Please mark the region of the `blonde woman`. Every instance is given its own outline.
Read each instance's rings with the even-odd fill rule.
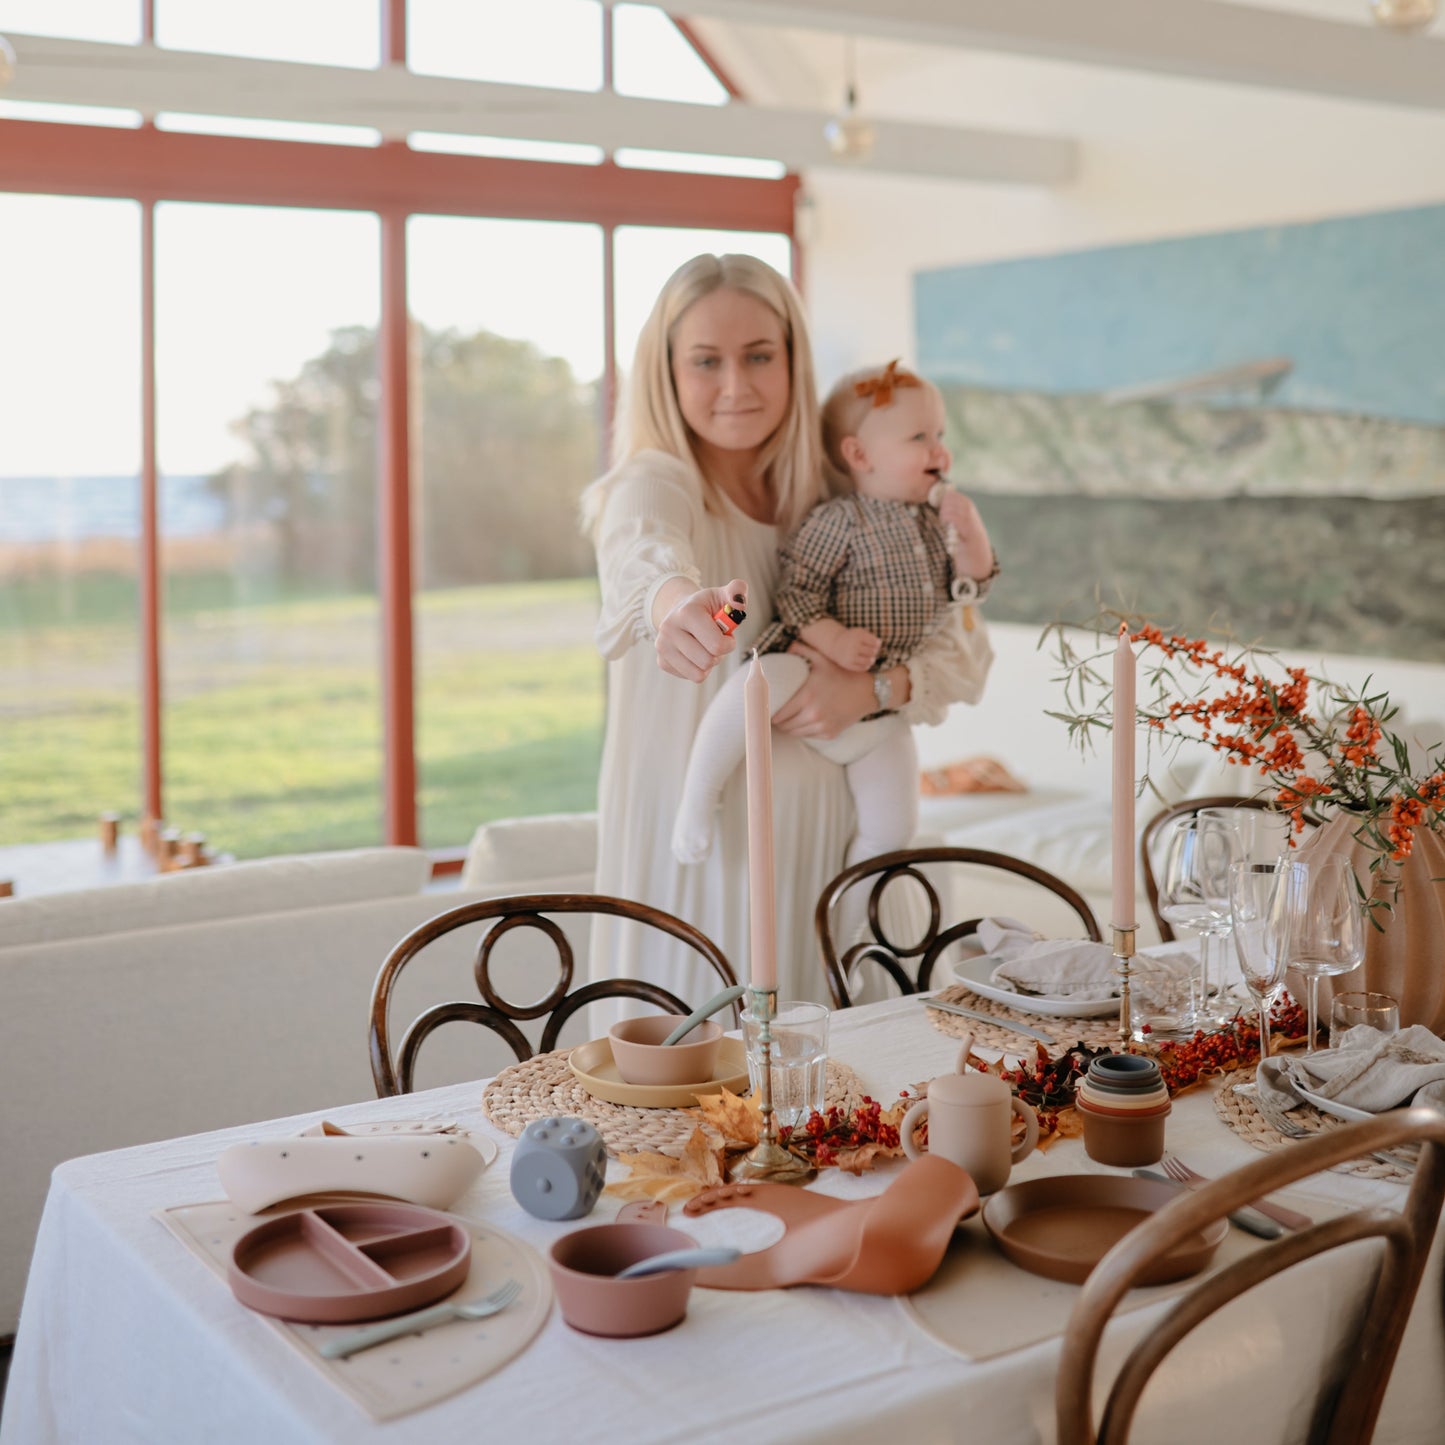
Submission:
[[[642,331],[619,418],[614,467],[583,495],[583,518],[597,552],[602,603],[596,641],[609,664],[607,720],[600,779],[597,890],[674,912],[715,939],[744,978],[749,967],[745,787],[741,772],[724,788],[718,819],[719,846],[697,867],[675,860],[669,843],[694,733],[708,705],[772,616],[779,545],[826,492],[811,350],[800,302],[787,280],[753,257],[702,255],[686,263],[666,282]],[[842,863],[856,823],[843,769],[801,744],[804,738],[829,738],[883,706],[900,709],[908,721],[938,722],[963,687],[946,645],[921,651],[907,663],[874,674],[851,672],[797,642],[811,669],[809,679],[773,719],[779,987],[785,997],[826,998],[811,920],[816,899]],[[715,983],[671,941],[620,921],[601,919],[593,929],[592,976],[644,977],[697,1004]],[[713,615],[732,601],[748,614],[734,636],[723,632]]]

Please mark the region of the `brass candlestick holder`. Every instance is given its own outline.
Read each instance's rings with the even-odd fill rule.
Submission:
[[[777,1128],[772,1096],[771,1060],[772,1044],[771,1022],[776,1015],[777,990],[748,986],[749,1008],[758,1025],[760,1110],[762,1123],[762,1137],[759,1143],[731,1167],[730,1178],[734,1181],[763,1181],[793,1184],[801,1184],[812,1178],[816,1170],[778,1143]]]
[[[1120,1007],[1119,1036],[1122,1043],[1132,1042],[1132,1011],[1130,982],[1131,962],[1134,955],[1137,927],[1133,925],[1125,927],[1112,925],[1113,954],[1117,973],[1120,979]]]

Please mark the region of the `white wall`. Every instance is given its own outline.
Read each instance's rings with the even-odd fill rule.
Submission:
[[[876,44],[859,51],[863,107],[885,116],[1074,136],[1082,145],[1082,172],[1075,184],[1059,189],[972,185],[872,176],[863,171],[818,170],[806,177],[808,202],[799,220],[807,249],[805,283],[823,385],[853,366],[913,352],[912,276],[924,268],[1442,202],[1445,198],[1445,115],[1019,58]],[[1445,257],[1438,272],[1420,285],[1438,287],[1445,279]]]

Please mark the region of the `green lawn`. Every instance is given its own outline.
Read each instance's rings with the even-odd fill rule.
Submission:
[[[362,845],[382,839],[378,613],[374,597],[291,596],[227,606],[220,588],[192,583],[167,607],[163,674],[166,813],[176,825],[205,832],[212,846],[243,856]],[[594,807],[602,712],[602,666],[591,640],[596,583],[580,580],[426,592],[417,601],[416,630],[419,818],[424,844],[442,847],[464,844],[479,823],[505,815]],[[65,607],[37,597],[35,626],[0,628],[0,845],[88,835],[100,811],[114,810],[135,821],[140,797],[140,734],[134,612],[112,580],[98,579]]]

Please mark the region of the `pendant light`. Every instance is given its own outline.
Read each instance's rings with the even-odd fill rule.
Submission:
[[[852,36],[845,38],[845,98],[843,110],[825,125],[824,134],[832,154],[839,159],[854,162],[864,162],[872,153],[876,139],[874,128],[858,111],[858,90],[856,72],[855,42]]]

